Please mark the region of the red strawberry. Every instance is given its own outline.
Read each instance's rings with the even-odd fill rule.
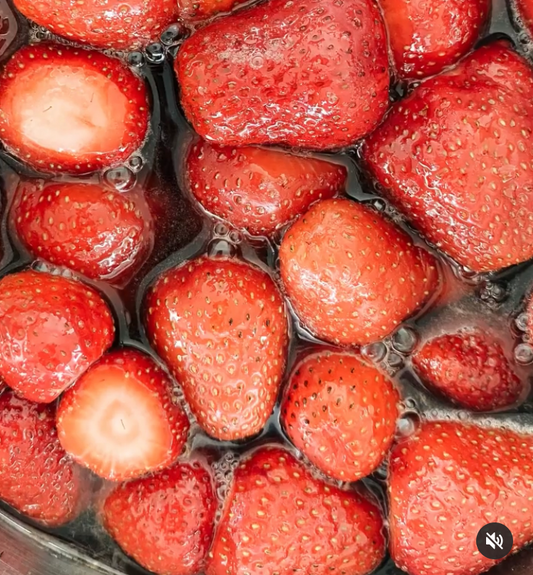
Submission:
[[[103,511],[103,522],[106,529],[126,553],[149,571],[167,575],[195,575],[203,571],[204,563],[213,535],[217,502],[210,473],[197,462],[181,464],[155,475],[120,485],[105,501]]]
[[[497,562],[481,555],[476,546],[476,537],[480,529],[488,523],[501,522],[513,532],[514,551],[533,541],[531,516],[533,512],[533,474],[530,462],[533,455],[533,438],[503,429],[488,429],[452,422],[429,422],[421,425],[417,432],[394,448],[389,471],[390,520],[390,552],[396,564],[411,575],[476,575],[488,569]]]
[[[293,306],[303,324],[317,337],[337,344],[348,345],[364,344],[381,339],[389,334],[407,317],[420,308],[437,286],[438,274],[434,258],[426,251],[414,245],[407,235],[379,214],[359,203],[342,199],[317,203],[287,231],[280,248],[280,265],[282,279]]]
[[[122,481],[170,466],[180,454],[186,442],[189,428],[189,422],[185,413],[172,397],[172,382],[150,357],[134,349],[123,349],[109,353],[89,369],[62,397],[57,414],[57,425],[59,438],[64,448],[74,459],[100,476],[113,481]]]
[[[281,407],[281,420],[287,434],[296,447],[316,466],[331,477],[345,481],[355,481],[369,474],[380,465],[393,441],[398,415],[399,395],[389,379],[373,367],[364,363],[355,355],[350,353],[318,350],[310,354],[297,364],[289,380],[287,392]]]
[[[88,501],[88,486],[83,479],[83,473],[64,452],[57,437],[55,426],[54,408],[47,405],[39,405],[17,397],[12,392],[4,391],[0,397],[0,497],[20,512],[50,527],[55,527],[73,520]]]
[[[147,93],[143,80],[139,78],[121,61],[98,52],[43,43],[23,47],[6,64],[0,77],[0,136],[9,151],[40,172],[60,172],[85,173],[120,164],[142,145],[146,135],[148,126],[148,110]]]
[[[519,25],[523,26],[531,36],[533,33],[533,0],[511,0],[510,4],[515,10],[519,21]]]
[[[114,336],[114,325],[111,313],[106,303],[96,291],[82,283],[59,276],[28,270],[6,276],[0,280],[0,376],[8,386],[27,399],[38,402],[52,402],[111,346]]]
[[[426,385],[461,406],[474,411],[487,411],[510,406],[516,403],[524,391],[524,384],[517,375],[510,360],[505,353],[500,339],[493,333],[476,329],[463,329],[457,333],[445,334],[428,341],[413,357],[413,365]]]
[[[271,0],[215,21],[199,30],[183,43],[175,63],[184,111],[198,133],[206,139],[226,145],[241,145],[275,143],[301,148],[326,149],[348,146],[374,129],[388,107],[389,78],[386,33],[380,12],[373,0],[344,0],[336,2],[325,0]]]
[[[476,272],[493,271],[530,259],[533,255],[533,208],[530,200],[533,153],[529,140],[533,129],[533,72],[526,60],[508,48],[507,42],[499,41],[479,49],[453,69],[423,83],[407,98],[396,105],[376,132],[368,139],[363,148],[363,156],[376,179],[387,191],[392,200],[428,239],[462,265]]]
[[[140,192],[120,193],[106,189],[99,185],[80,183],[45,183],[41,180],[33,181],[22,181],[19,185],[12,210],[12,218],[18,236],[33,255],[58,265],[66,266],[90,278],[118,283],[127,281],[143,262],[151,249],[153,241],[153,233],[148,209]]]
[[[256,434],[263,428],[273,409],[284,372],[288,339],[288,322],[282,297],[270,276],[259,268],[237,259],[202,257],[165,272],[151,288],[147,298],[146,330],[152,345],[174,373],[194,414],[203,428],[216,439],[235,440]]]
[[[347,176],[346,167],[310,157],[292,155],[286,152],[254,147],[237,148],[216,146],[198,140],[190,149],[186,161],[186,176],[190,190],[206,210],[230,222],[234,227],[247,230],[251,235],[269,235],[308,209],[311,204],[320,199],[330,198],[343,189]]]
[[[380,0],[389,35],[390,44],[397,72],[403,78],[419,78],[439,73],[444,68],[453,64],[466,53],[471,50],[483,31],[491,10],[491,0],[427,0]]]
[[[325,575],[331,573],[350,575],[366,575],[379,565],[385,553],[382,516],[379,509],[363,488],[343,490],[318,480],[286,450],[276,447],[267,447],[256,451],[241,462],[234,475],[233,481],[209,556],[206,575],[243,575],[260,572],[264,575],[299,573],[310,575]]]
[[[132,50],[159,40],[160,33],[177,19],[177,7],[174,0],[129,0],[127,3],[121,0],[62,0],[14,0],[15,7],[26,17],[56,34],[77,42],[87,43],[100,48],[113,48],[119,50]]]
[[[222,12],[229,12],[235,7],[243,3],[247,0],[178,0],[178,8],[180,20],[190,23],[194,23],[208,18]]]

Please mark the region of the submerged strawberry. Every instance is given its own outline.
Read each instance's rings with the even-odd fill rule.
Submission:
[[[533,0],[511,0],[510,5],[515,8],[519,21],[519,24],[525,27],[526,31],[531,35],[533,34]]]
[[[111,313],[106,303],[96,291],[80,282],[51,274],[28,270],[4,276],[0,281],[0,376],[6,384],[27,399],[38,402],[52,402],[110,347],[114,338],[114,325]]]
[[[103,523],[106,529],[124,551],[149,571],[166,575],[195,575],[203,571],[204,563],[213,535],[217,502],[210,473],[198,461],[177,465],[156,475],[125,483],[117,487],[106,499],[103,508]]]
[[[533,150],[529,141],[533,130],[533,71],[528,62],[510,49],[506,42],[499,41],[480,48],[451,70],[424,82],[405,99],[395,105],[383,123],[365,143],[362,153],[368,167],[392,200],[425,237],[458,262],[476,272],[494,271],[533,258],[533,210],[531,206]]]
[[[206,575],[242,575],[259,572],[268,575],[280,573],[305,573],[311,575],[325,575],[331,573],[351,575],[364,575],[376,568],[384,557],[385,547],[382,518],[380,510],[363,488],[344,490],[315,479],[291,453],[279,447],[263,447],[244,459],[235,471],[231,487],[209,556]]]
[[[180,454],[186,442],[190,421],[172,396],[172,382],[150,357],[134,349],[122,349],[109,353],[91,367],[62,397],[57,412],[57,426],[60,441],[66,451],[77,461],[101,477],[115,481],[122,481],[170,466]]]
[[[369,474],[378,467],[392,444],[398,416],[399,395],[389,379],[373,367],[364,363],[354,354],[327,350],[313,352],[298,363],[290,377],[286,394],[281,406],[281,421],[287,434],[296,447],[315,465],[330,476],[343,481],[355,481]]]
[[[159,40],[160,33],[177,19],[177,8],[175,0],[93,0],[60,0],[14,0],[15,7],[25,16],[37,24],[50,30],[56,34],[77,42],[87,43],[100,48],[113,48],[119,50],[133,50]]]
[[[245,2],[247,0],[178,0],[177,2],[180,20],[183,20],[188,23],[194,23],[208,18],[222,12],[228,12],[234,7]]]
[[[322,149],[338,148],[350,145],[373,130],[388,108],[389,77],[386,33],[380,12],[373,0],[344,0],[336,2],[325,0],[270,0],[215,21],[197,31],[182,44],[175,62],[175,68],[181,90],[181,102],[186,115],[196,131],[204,138],[225,145],[241,145],[275,143],[301,148]]]
[[[141,192],[122,193],[104,188],[100,185],[81,183],[45,183],[41,180],[33,181],[23,181],[19,184],[12,210],[12,218],[18,237],[33,255],[57,265],[66,266],[92,279],[109,281],[114,284],[127,281],[149,254],[153,241],[153,232],[148,210]]]
[[[282,298],[277,287],[268,274],[259,268],[238,259],[201,257],[161,274],[147,295],[145,323],[149,339],[154,348],[169,366],[183,389],[186,398],[200,425],[212,436],[224,440],[241,439],[258,433],[264,426],[274,407],[285,366],[288,338],[288,323]]]
[[[428,422],[422,424],[415,434],[398,444],[392,452],[389,472],[390,528],[390,552],[396,564],[411,575],[476,575],[488,569],[497,562],[481,555],[476,545],[476,538],[480,529],[488,523],[497,522],[504,524],[512,531],[515,551],[533,541],[532,515],[533,511],[533,474],[530,462],[533,455],[533,438],[504,429],[489,429],[452,422]]]
[[[332,197],[344,188],[347,176],[346,167],[309,156],[296,155],[278,150],[253,147],[238,148],[212,145],[198,140],[190,148],[186,161],[186,176],[189,189],[206,210],[230,222],[234,227],[248,231],[251,235],[269,235],[308,209],[311,204],[319,200]]]
[[[74,519],[82,509],[89,498],[82,472],[65,453],[58,440],[55,425],[54,407],[46,405],[39,405],[20,398],[7,390],[0,395],[0,497],[20,512],[49,527],[56,527]]]
[[[36,170],[43,172],[85,173],[120,164],[142,145],[147,134],[149,113],[146,88],[143,80],[137,76],[121,61],[98,52],[44,43],[22,47],[4,66],[0,79],[0,137],[9,151]]]
[[[317,337],[336,344],[349,345],[364,344],[381,339],[388,335],[406,318],[420,308],[437,287],[438,275],[434,258],[425,250],[414,245],[408,235],[382,216],[362,204],[346,199],[332,200],[317,203],[287,231],[280,248],[280,268],[284,286],[294,308],[303,324]]]

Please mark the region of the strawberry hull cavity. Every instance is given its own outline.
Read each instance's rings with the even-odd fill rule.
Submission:
[[[21,48],[8,62],[0,75],[0,137],[9,151],[33,168],[42,172],[88,173],[106,167],[119,165],[143,144],[148,130],[149,109],[144,81],[138,77],[121,61],[96,52],[44,43]]]
[[[421,84],[411,95],[394,106],[384,122],[365,143],[362,153],[367,165],[378,182],[395,204],[427,239],[462,265],[476,272],[495,271],[530,259],[533,255],[533,220],[531,175],[533,162],[531,135],[533,128],[533,70],[523,58],[511,50],[507,42],[500,41],[482,47],[450,70]]]
[[[322,149],[341,148],[352,144],[373,130],[388,108],[389,75],[385,28],[379,10],[372,0],[344,0],[337,2],[322,0],[271,0],[216,21],[198,31],[181,46],[174,65],[181,90],[181,102],[186,115],[196,131],[205,139],[227,145],[240,145],[277,143],[299,148]]]

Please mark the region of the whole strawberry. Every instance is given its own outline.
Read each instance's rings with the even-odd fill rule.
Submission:
[[[439,73],[446,67],[455,63],[470,50],[483,32],[491,11],[491,0],[448,0],[444,3],[439,0],[380,0],[389,34],[389,39],[397,73],[402,78],[414,79]]]
[[[342,191],[345,185],[347,174],[346,167],[312,157],[291,154],[283,151],[256,147],[239,148],[213,145],[200,140],[192,144],[186,159],[186,176],[189,189],[206,210],[228,221],[236,228],[245,230],[252,235],[270,235],[308,209],[311,204],[321,199],[329,198]]]
[[[154,348],[173,371],[198,422],[213,437],[225,440],[241,439],[258,433],[264,426],[274,407],[285,366],[288,338],[288,322],[283,301],[278,289],[268,274],[255,266],[237,259],[201,257],[163,273],[151,288],[147,297],[145,323],[148,337]]]
[[[497,522],[504,524],[512,531],[515,551],[533,541],[533,530],[531,522],[533,494],[533,476],[530,463],[533,453],[533,438],[504,429],[489,429],[452,422],[428,422],[422,424],[415,434],[398,444],[392,452],[389,472],[390,528],[390,553],[396,564],[411,575],[476,575],[488,569],[497,562],[481,555],[476,546],[476,538],[480,529],[488,523]]]
[[[166,575],[195,575],[203,571],[204,564],[214,531],[217,500],[210,474],[203,465],[198,462],[180,464],[152,476],[122,484],[107,497],[103,506],[103,523],[105,528],[125,552],[149,571]]]
[[[438,285],[438,274],[434,258],[425,250],[414,245],[408,235],[382,216],[362,204],[346,199],[333,199],[317,203],[286,232],[280,248],[280,268],[284,286],[294,308],[302,323],[317,337],[336,344],[349,345],[364,344],[381,339],[390,334],[401,322],[422,306]]]
[[[281,406],[281,422],[287,434],[296,447],[316,466],[331,477],[345,481],[355,481],[369,474],[379,466],[392,444],[398,416],[399,396],[391,381],[375,368],[362,362],[354,353],[316,350],[297,363],[289,379],[287,391]]]
[[[46,405],[39,405],[18,397],[10,391],[3,391],[0,396],[0,498],[25,515],[49,527],[56,527],[74,519],[88,500],[88,486],[85,482],[81,471],[66,454],[61,446],[56,433],[54,407]]]
[[[18,187],[11,215],[18,237],[33,255],[57,265],[68,267],[92,279],[103,280],[113,283],[125,283],[143,262],[150,252],[153,242],[153,232],[148,210],[140,191],[121,193],[104,188],[100,185],[81,183],[45,183],[41,180],[21,182]]]
[[[239,145],[277,143],[299,148],[326,149],[348,146],[372,131],[386,112],[388,105],[389,73],[386,32],[379,9],[373,0],[345,0],[338,2],[323,0],[270,0],[215,21],[200,29],[182,44],[175,63],[175,69],[181,90],[181,102],[186,115],[196,131],[205,139],[226,145]]]
[[[533,71],[528,62],[512,50],[506,42],[498,41],[478,49],[452,69],[423,83],[404,100],[395,105],[383,123],[364,144],[362,154],[373,175],[396,205],[426,238],[462,265],[476,272],[494,271],[530,259],[533,255],[533,238],[530,167],[533,161],[530,137],[533,130]]]
[[[235,471],[232,484],[210,553],[206,575],[244,575],[259,569],[266,575],[281,573],[305,573],[311,575],[324,575],[334,572],[356,575],[364,575],[374,570],[384,557],[385,543],[380,509],[363,488],[343,490],[318,480],[287,450],[273,446],[259,449],[243,459]]]
[[[173,464],[181,453],[187,440],[189,421],[184,411],[174,398],[172,382],[157,364],[148,356],[134,349],[120,349],[107,354],[92,366],[61,398],[57,412],[57,426],[59,439],[64,448],[76,461],[101,477],[113,481],[123,481],[163,469]]]
[[[413,366],[427,386],[461,406],[474,411],[488,411],[510,406],[516,403],[524,391],[524,383],[517,374],[510,359],[504,351],[503,342],[494,334],[486,330],[465,328],[456,333],[447,333],[427,341],[413,357]]]
[[[107,304],[95,290],[75,280],[31,270],[6,275],[0,281],[0,378],[20,395],[32,401],[48,403],[53,401],[111,346],[114,338],[114,322]]]

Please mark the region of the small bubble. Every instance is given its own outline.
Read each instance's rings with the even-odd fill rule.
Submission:
[[[128,164],[130,169],[135,173],[139,172],[143,166],[143,158],[140,156],[132,156],[129,160]]]
[[[231,242],[235,244],[239,244],[242,240],[242,238],[241,234],[237,231],[231,231],[229,235],[229,238]]]
[[[418,407],[418,405],[415,399],[411,398],[406,398],[403,403],[406,408],[411,410],[419,408]]]
[[[155,64],[159,64],[164,62],[165,58],[165,53],[163,45],[160,43],[151,43],[146,48],[146,57],[149,62]]]
[[[392,346],[394,350],[401,354],[407,355],[411,353],[415,348],[418,340],[416,332],[412,329],[408,327],[401,327],[393,334],[392,339]]]
[[[135,51],[136,52],[131,52],[128,57],[128,63],[132,66],[136,67],[140,67],[143,66],[144,62],[144,56],[141,52]]]
[[[506,286],[500,284],[487,281],[482,287],[479,294],[480,298],[485,302],[491,304],[499,304],[505,301],[508,295],[508,291]]]
[[[229,231],[228,227],[225,224],[221,223],[217,223],[214,228],[214,234],[217,236],[221,237],[225,237],[228,235]]]
[[[127,191],[133,188],[136,182],[135,176],[131,170],[124,166],[111,169],[105,172],[104,177],[107,183],[119,191]]]
[[[166,46],[170,46],[177,42],[179,39],[181,32],[180,25],[174,24],[168,28],[162,33],[160,38],[162,44]]]
[[[418,414],[414,413],[407,413],[397,420],[396,432],[397,436],[402,437],[408,437],[412,435],[417,429],[420,423],[420,418]]]
[[[403,363],[404,361],[402,356],[396,353],[393,352],[388,355],[387,362],[390,367],[396,369],[403,367]]]
[[[374,362],[379,362],[383,360],[386,356],[387,350],[386,346],[382,342],[378,342],[367,345],[362,348],[362,354]]]
[[[522,343],[517,346],[514,350],[514,354],[515,360],[519,363],[523,365],[527,365],[533,363],[533,349],[529,344]]]
[[[528,317],[527,313],[521,313],[515,320],[515,324],[518,329],[523,332],[527,332],[528,330]]]

